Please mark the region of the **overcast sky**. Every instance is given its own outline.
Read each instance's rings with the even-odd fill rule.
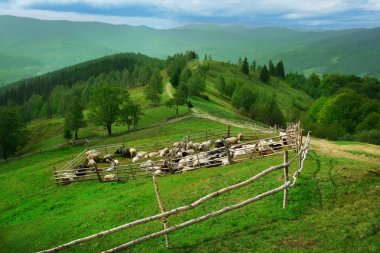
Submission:
[[[0,15],[11,15],[37,18],[42,19],[82,21],[97,21],[116,24],[144,25],[156,28],[171,28],[187,24],[200,23],[208,23],[224,25],[241,25],[254,27],[267,26],[274,26],[300,28],[343,29],[348,28],[367,27],[365,28],[380,26],[380,0],[0,0]]]

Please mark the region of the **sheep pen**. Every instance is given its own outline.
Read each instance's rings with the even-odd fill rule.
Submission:
[[[153,173],[157,175],[175,174],[182,173],[202,168],[207,168],[223,166],[233,163],[243,162],[250,159],[255,159],[280,154],[286,150],[293,150],[298,151],[302,143],[302,130],[299,123],[289,123],[286,129],[273,129],[269,131],[232,131],[229,125],[226,130],[207,130],[201,133],[189,133],[180,139],[170,136],[161,139],[138,144],[128,143],[129,148],[124,144],[116,144],[105,146],[92,147],[84,150],[76,157],[67,163],[62,169],[54,170],[54,177],[56,185],[65,185],[75,182],[94,180],[101,182],[108,182],[112,181],[123,182],[142,177],[151,177]]]

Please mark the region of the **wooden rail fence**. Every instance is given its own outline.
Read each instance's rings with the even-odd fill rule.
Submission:
[[[289,160],[288,156],[288,152],[284,151],[284,163],[270,167],[242,182],[226,187],[202,197],[191,204],[175,208],[166,212],[162,206],[161,213],[151,216],[133,221],[89,236],[78,239],[50,249],[41,251],[42,252],[57,252],[88,241],[106,236],[116,232],[130,228],[137,225],[146,223],[161,219],[164,221],[170,216],[178,214],[195,208],[208,201],[209,200],[236,189],[246,186],[271,173],[284,168],[284,183],[276,188],[265,192],[236,204],[224,207],[224,208],[170,227],[164,226],[163,230],[146,235],[103,252],[117,252],[123,250],[150,239],[158,237],[209,219],[216,216],[241,208],[247,205],[279,192],[284,191],[284,196],[283,207],[286,208],[289,191],[288,191],[290,187],[294,186],[302,171],[308,154],[311,137],[310,132],[309,132],[303,144],[300,143],[298,152],[294,157]],[[297,158],[299,159],[299,163],[297,163],[297,168],[292,177],[293,181],[290,181],[288,175],[290,166],[293,165]],[[158,198],[159,204],[161,207],[161,197],[155,177],[153,175],[153,180]],[[167,246],[169,246],[168,237],[167,238]]]

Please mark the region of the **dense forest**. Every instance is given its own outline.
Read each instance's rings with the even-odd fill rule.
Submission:
[[[121,124],[135,128],[143,112],[143,106],[134,102],[131,98],[130,89],[134,87],[143,87],[145,97],[152,107],[160,105],[163,91],[163,72],[167,73],[169,79],[175,89],[174,97],[167,102],[167,106],[174,107],[178,116],[179,105],[193,106],[189,98],[194,97],[209,100],[206,90],[206,79],[210,80],[221,96],[227,99],[238,112],[251,118],[272,125],[283,125],[288,121],[302,120],[308,130],[312,130],[314,135],[334,140],[356,140],[380,144],[380,82],[375,78],[336,74],[329,74],[321,76],[312,73],[309,77],[296,73],[286,73],[283,61],[273,62],[260,66],[255,60],[249,63],[247,57],[241,58],[235,63],[222,63],[248,80],[256,80],[267,86],[276,86],[280,80],[290,86],[307,94],[315,100],[309,109],[293,101],[291,115],[285,115],[277,102],[275,93],[269,94],[257,91],[253,84],[237,81],[232,78],[225,78],[221,73],[214,79],[210,78],[210,67],[208,63],[212,62],[212,56],[207,54],[202,62],[195,51],[188,51],[161,60],[134,53],[120,54],[101,58],[25,80],[20,81],[0,89],[0,139],[1,151],[5,159],[26,143],[27,137],[26,125],[28,121],[40,118],[49,118],[59,115],[64,117],[64,138],[68,140],[72,138],[79,139],[78,130],[90,123],[104,127],[110,136],[113,124]]]

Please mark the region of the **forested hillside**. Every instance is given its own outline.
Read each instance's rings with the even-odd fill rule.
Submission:
[[[255,59],[242,58],[235,64],[212,60],[212,56],[208,55],[202,60],[195,51],[187,51],[162,60],[132,53],[113,55],[86,62],[36,77],[17,82],[0,90],[1,130],[1,145],[4,158],[25,146],[30,147],[29,140],[35,144],[42,139],[32,131],[39,127],[50,127],[43,121],[47,119],[54,124],[55,131],[47,130],[51,142],[58,143],[64,139],[68,140],[99,135],[99,127],[105,129],[108,135],[112,135],[115,131],[125,131],[160,120],[183,114],[186,106],[189,113],[191,108],[216,117],[259,122],[267,124],[284,126],[286,122],[302,120],[308,130],[312,130],[314,135],[334,140],[357,140],[378,144],[380,133],[380,81],[374,78],[335,74],[320,76],[313,74],[306,78],[303,74],[292,73],[286,74],[286,62],[269,60],[265,65],[257,64]],[[27,124],[31,134],[24,130]]]
[[[204,54],[212,55],[213,59],[237,63],[237,58],[245,56],[256,59],[257,63],[264,64],[270,59],[277,61],[282,60],[287,63],[287,71],[327,73],[332,72],[361,75],[380,76],[379,61],[380,46],[379,41],[380,32],[379,28],[329,31],[304,31],[281,28],[266,27],[264,28],[228,27],[212,25],[190,25],[172,29],[158,30],[142,26],[138,27],[123,25],[114,25],[91,22],[45,21],[35,19],[6,16],[0,16],[0,86],[22,79],[51,71],[106,55],[125,52],[139,52],[154,57],[164,59],[169,55],[191,49],[197,51],[202,58]]]

